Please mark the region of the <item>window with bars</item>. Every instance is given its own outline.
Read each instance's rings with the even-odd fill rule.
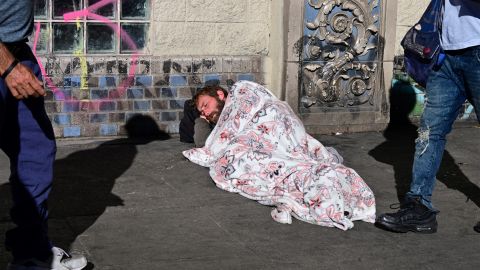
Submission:
[[[35,18],[35,23],[40,25],[36,50],[38,54],[129,54],[133,52],[146,52],[149,23],[150,0],[34,0]],[[95,16],[81,17],[68,21],[64,20],[64,14],[84,9],[97,4],[98,9],[92,12]],[[33,47],[36,30],[29,41]],[[134,47],[129,41],[133,41]],[[108,22],[103,19],[108,18]]]

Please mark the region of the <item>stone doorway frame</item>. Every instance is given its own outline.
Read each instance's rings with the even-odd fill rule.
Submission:
[[[301,65],[296,47],[297,42],[302,39],[304,26],[304,16],[305,0],[285,0],[284,7],[284,14],[286,30],[286,56],[284,64],[286,68],[285,84],[285,100],[300,117],[304,123],[307,131],[311,133],[322,134],[341,132],[351,132],[374,131],[383,130],[387,125],[389,121],[389,92],[393,75],[396,34],[397,4],[397,0],[380,0],[381,9],[380,28],[379,34],[381,40],[378,45],[379,49],[379,67],[375,92],[381,102],[377,102],[372,111],[352,113],[346,109],[345,112],[305,114],[300,113],[299,106],[300,85],[299,74]]]

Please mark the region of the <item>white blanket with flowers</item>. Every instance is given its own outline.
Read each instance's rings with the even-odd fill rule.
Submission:
[[[211,177],[218,187],[229,192],[235,192],[266,205],[270,205],[274,207],[271,213],[274,220],[283,223],[291,223],[292,215],[303,221],[324,226],[335,227],[345,230],[353,227],[353,221],[358,220],[374,222],[375,216],[375,198],[371,190],[354,170],[341,164],[342,159],[334,149],[325,147],[306,132],[302,123],[286,103],[277,99],[271,92],[262,86],[252,82],[240,81],[231,88],[219,121],[207,140],[205,147],[192,149],[182,152],[190,161],[209,168]]]

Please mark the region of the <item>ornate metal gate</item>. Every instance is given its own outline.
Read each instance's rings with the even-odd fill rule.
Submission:
[[[384,40],[382,30],[382,15],[384,6],[380,0],[304,0],[303,7],[303,29],[302,38],[298,39],[294,47],[298,62],[298,111],[308,129],[314,132],[353,131],[374,130],[383,128],[388,121],[388,104],[382,79],[383,65],[383,48]]]

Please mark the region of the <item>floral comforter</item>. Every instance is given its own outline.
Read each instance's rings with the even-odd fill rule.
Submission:
[[[300,220],[314,224],[339,228],[345,230],[353,227],[353,221],[358,220],[374,222],[375,216],[375,198],[371,190],[354,170],[341,164],[343,160],[333,148],[324,147],[321,143],[306,133],[302,123],[286,103],[277,99],[269,90],[253,82],[239,81],[231,89],[218,123],[207,140],[205,147],[192,149],[182,152],[190,161],[209,168],[211,177],[218,187],[226,191],[238,193],[261,204],[274,206],[271,215],[274,220],[283,223],[291,223],[293,216]]]

